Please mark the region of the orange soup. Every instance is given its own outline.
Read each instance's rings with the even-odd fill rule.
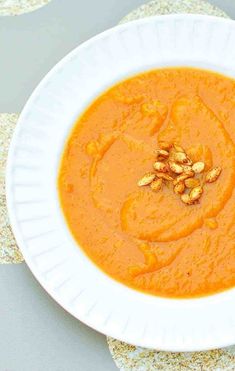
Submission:
[[[111,277],[128,286],[146,293],[166,297],[189,298],[216,293],[235,286],[235,195],[234,191],[235,177],[235,81],[224,76],[204,70],[185,68],[166,68],[140,74],[121,82],[99,96],[77,121],[65,147],[59,171],[58,186],[61,204],[68,226],[78,244],[95,264]]]

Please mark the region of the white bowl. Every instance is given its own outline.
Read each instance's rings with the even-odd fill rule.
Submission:
[[[7,194],[8,208],[12,227],[18,244],[30,269],[47,292],[63,307],[70,313],[89,326],[105,334],[132,344],[161,350],[182,351],[203,350],[235,344],[235,288],[222,293],[198,299],[176,300],[151,296],[131,289],[113,280],[97,268],[85,255],[73,239],[67,227],[60,208],[56,186],[59,162],[66,138],[77,117],[96,96],[109,86],[120,80],[137,72],[165,66],[195,66],[221,72],[235,78],[235,22],[214,17],[190,15],[172,15],[149,18],[113,28],[93,38],[77,48],[52,69],[35,90],[21,114],[10,148],[7,170]]]

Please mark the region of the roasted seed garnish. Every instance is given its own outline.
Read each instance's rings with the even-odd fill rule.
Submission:
[[[147,173],[138,181],[138,186],[140,187],[145,186],[151,184],[154,179],[156,178],[156,174],[151,172]]]
[[[183,173],[175,178],[173,184],[175,185],[180,182],[184,181],[185,179],[193,177],[195,175],[193,171],[191,170],[189,171],[187,171]]]
[[[163,184],[163,180],[161,179],[157,179],[153,181],[150,185],[151,189],[155,192],[157,192],[161,190]]]
[[[206,178],[206,182],[211,183],[216,181],[220,175],[222,170],[221,167],[216,167],[212,169],[207,173]]]
[[[189,166],[192,166],[193,165],[193,161],[187,156],[187,161],[185,161],[185,164]]]
[[[205,167],[205,166],[204,162],[197,162],[192,165],[192,169],[195,173],[199,174],[203,172]]]
[[[202,195],[203,191],[203,188],[200,186],[196,186],[198,187],[193,188],[190,193],[189,196],[192,201],[196,201],[199,200]]]
[[[190,194],[185,194],[181,195],[181,198],[182,202],[188,205],[193,205],[194,203],[193,199],[192,201],[191,199],[189,195]]]
[[[187,188],[194,188],[199,186],[200,184],[200,180],[195,178],[189,178],[187,179],[186,179],[184,183]]]
[[[183,182],[180,182],[174,186],[174,192],[177,194],[182,194],[184,192],[185,188],[185,186]]]
[[[174,174],[179,174],[183,173],[183,169],[182,166],[179,165],[173,162],[171,162],[170,161],[169,166],[172,172],[176,173]]]
[[[159,173],[156,173],[156,176],[161,179],[164,179],[168,181],[173,181],[173,177],[166,173],[161,172],[157,172]]]
[[[153,166],[156,171],[163,172],[167,172],[169,169],[168,165],[162,162],[158,161],[154,163]]]
[[[163,186],[163,182],[170,189],[168,182],[173,182],[173,189],[175,193],[179,195],[184,204],[189,205],[198,204],[203,192],[201,181],[203,185],[203,177],[199,175],[205,170],[205,163],[202,161],[193,162],[182,147],[176,143],[172,144],[167,142],[161,141],[159,144],[160,148],[156,150],[157,160],[153,165],[156,172],[147,172],[138,182],[138,187],[147,186],[149,185],[154,192],[159,192]],[[205,182],[210,183],[215,182],[218,178],[222,170],[221,167],[213,167],[206,175]],[[191,191],[188,193],[184,193],[187,187]],[[197,173],[197,179],[195,176]]]
[[[186,172],[191,171],[192,170],[192,166],[188,165],[182,165],[184,164],[181,165],[185,173]]]
[[[159,157],[165,159],[167,159],[169,156],[169,152],[167,150],[159,149],[156,151],[157,157]]]
[[[187,155],[183,152],[175,152],[174,154],[173,152],[173,157],[174,161],[179,163],[182,164],[188,164],[188,159]]]

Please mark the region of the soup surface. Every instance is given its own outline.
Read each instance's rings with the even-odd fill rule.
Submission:
[[[110,276],[128,286],[146,293],[160,296],[181,298],[202,296],[222,291],[235,285],[235,195],[234,191],[235,177],[235,81],[224,76],[207,71],[187,68],[170,68],[155,70],[135,76],[116,85],[98,97],[77,121],[65,147],[59,172],[58,187],[62,208],[70,230],[81,247],[94,263]],[[174,192],[174,185],[164,180],[160,191],[153,191],[150,186],[139,186],[138,182],[145,173],[154,172],[153,165],[156,161],[156,149],[161,147],[161,142],[179,143],[193,162],[202,161],[205,166],[205,174],[216,165],[223,169],[217,180],[211,183],[205,181],[205,175],[201,175],[200,180],[203,190],[200,200],[190,205],[182,202],[179,195]]]

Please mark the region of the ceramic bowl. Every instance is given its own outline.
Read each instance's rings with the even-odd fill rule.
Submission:
[[[19,119],[10,148],[7,170],[7,202],[12,228],[18,244],[31,271],[49,294],[66,310],[84,323],[102,333],[132,344],[161,350],[180,351],[203,350],[235,344],[235,289],[203,298],[179,300],[152,296],[131,289],[115,281],[97,268],[86,256],[73,239],[66,225],[59,203],[57,188],[58,167],[66,139],[76,119],[99,94],[118,81],[142,71],[169,66],[193,66],[217,71],[235,78],[235,25],[233,21],[207,16],[185,15],[155,16],[110,29],[79,46],[54,67],[37,87],[28,101]]]

